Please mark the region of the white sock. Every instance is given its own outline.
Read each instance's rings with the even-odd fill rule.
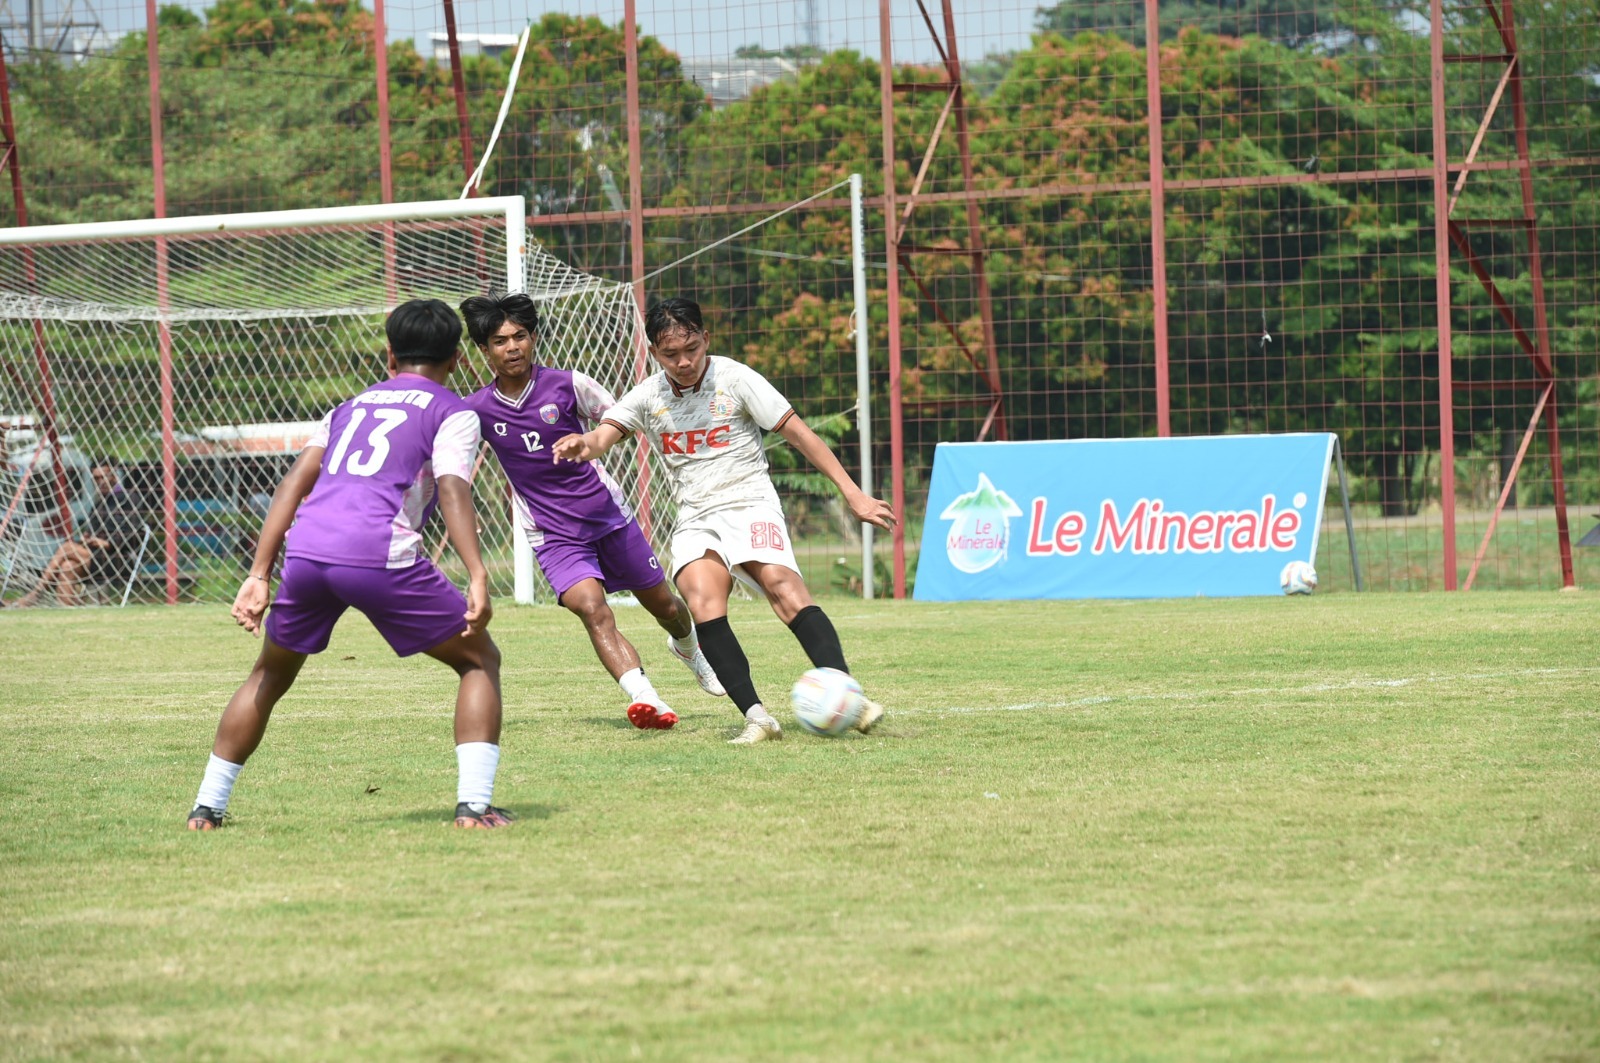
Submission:
[[[758,702],[754,705],[746,712],[745,717],[747,721],[755,721],[764,723],[768,722],[777,723],[765,709],[763,705]]]
[[[691,628],[689,633],[681,639],[675,636],[671,636],[672,645],[675,650],[687,657],[692,657],[698,648],[698,641],[696,629],[691,622]]]
[[[196,806],[203,805],[221,811],[225,811],[229,802],[232,791],[243,765],[225,761],[213,753],[210,756],[196,800]]]
[[[469,742],[456,745],[458,764],[458,801],[473,805],[480,812],[491,803],[501,747],[496,744],[481,742]]]
[[[657,692],[641,667],[630,670],[619,677],[617,681],[621,689],[631,702],[645,702],[651,704],[659,704],[660,700]]]

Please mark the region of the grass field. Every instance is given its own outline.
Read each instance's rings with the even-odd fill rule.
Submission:
[[[508,830],[470,834],[449,827],[455,777],[448,714],[454,679],[429,660],[397,661],[365,623],[347,619],[286,700],[235,793],[229,826],[208,836],[183,831],[220,708],[256,650],[219,607],[0,611],[0,1059],[206,1060],[1600,1060],[1600,593],[1399,594],[1333,594],[1303,599],[930,604],[829,600],[855,669],[891,712],[878,734],[729,748],[736,711],[697,692],[639,609],[620,614],[683,720],[675,732],[634,732],[574,621],[555,608],[503,608],[493,629],[506,653],[507,726],[497,799],[522,817]],[[797,645],[763,607],[741,602],[733,614],[770,702],[804,666]]]

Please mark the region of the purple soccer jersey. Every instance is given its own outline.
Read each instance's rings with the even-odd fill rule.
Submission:
[[[618,486],[597,462],[554,463],[550,447],[557,438],[586,431],[585,420],[595,421],[613,399],[602,386],[581,373],[536,365],[530,382],[517,398],[507,398],[492,384],[468,396],[465,401],[478,415],[482,436],[494,450],[514,491],[517,513],[534,547],[542,545],[546,537],[592,543],[629,523],[633,514]]]
[[[370,387],[333,410],[306,446],[325,446],[319,477],[309,496],[302,502],[287,538],[286,557],[365,568],[406,568],[420,560],[421,529],[437,504],[436,476],[448,474],[468,479],[478,442],[477,418],[454,392],[419,375],[405,373]]]

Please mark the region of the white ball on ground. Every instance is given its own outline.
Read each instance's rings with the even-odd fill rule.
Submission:
[[[798,677],[791,690],[791,707],[801,728],[812,734],[834,738],[850,730],[860,718],[863,705],[863,692],[859,683],[847,673],[832,668],[814,668]]]
[[[1309,562],[1297,560],[1288,562],[1281,571],[1280,584],[1285,594],[1292,595],[1308,595],[1314,592],[1318,584],[1318,578],[1315,569]]]

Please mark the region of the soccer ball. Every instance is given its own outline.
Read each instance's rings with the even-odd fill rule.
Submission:
[[[1285,594],[1292,595],[1310,595],[1318,585],[1317,573],[1312,565],[1305,561],[1295,560],[1286,564],[1280,573],[1280,583]]]
[[[812,734],[828,737],[841,735],[853,727],[862,713],[863,692],[859,683],[847,673],[831,668],[815,668],[806,672],[798,678],[791,690],[791,704],[796,720],[803,729]]]

